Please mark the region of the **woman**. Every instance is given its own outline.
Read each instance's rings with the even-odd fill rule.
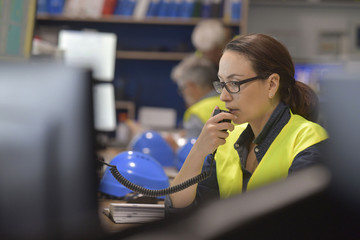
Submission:
[[[317,116],[317,96],[308,86],[294,79],[294,65],[288,51],[280,42],[269,36],[261,34],[254,34],[238,37],[227,44],[219,63],[218,81],[213,83],[215,88],[220,94],[220,99],[225,102],[226,107],[231,113],[221,113],[210,118],[206,123],[201,133],[188,156],[182,168],[172,183],[173,186],[200,173],[202,169],[208,168],[209,159],[208,155],[216,151],[215,157],[216,167],[211,177],[204,181],[172,195],[166,199],[167,213],[177,208],[190,208],[204,200],[216,197],[224,198],[286,178],[289,174],[319,161],[318,144],[327,138],[325,130],[319,125],[313,122]],[[224,119],[230,119],[236,125],[226,122],[220,122]]]

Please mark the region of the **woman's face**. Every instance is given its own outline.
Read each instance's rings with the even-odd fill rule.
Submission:
[[[229,93],[224,87],[220,96],[220,99],[226,103],[227,110],[238,117],[234,123],[239,124],[247,122],[251,124],[259,124],[264,125],[273,111],[273,109],[270,104],[269,97],[269,88],[270,88],[268,79],[260,79],[242,84],[238,93]],[[240,81],[257,76],[257,75],[254,71],[250,62],[245,56],[230,50],[224,51],[224,53],[219,62],[219,70],[218,74],[220,82],[236,81]]]

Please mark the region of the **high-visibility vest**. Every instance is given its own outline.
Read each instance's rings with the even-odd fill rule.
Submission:
[[[199,101],[191,106],[185,111],[183,119],[184,122],[188,121],[191,115],[195,115],[196,116],[204,123],[210,118],[215,106],[219,106],[220,109],[226,109],[225,104],[224,102],[220,100],[220,96],[216,95],[211,97],[205,98]]]
[[[326,139],[327,135],[326,131],[319,125],[313,122],[307,120],[300,116],[291,113],[291,117],[289,121],[274,140],[252,175],[248,183],[247,190],[251,190],[282,179],[286,178],[290,167],[296,155],[307,148]],[[226,144],[219,146],[215,155],[217,176],[220,193],[220,198],[225,198],[242,192],[243,180],[243,174],[239,157],[234,145],[243,131],[244,131],[248,123],[237,125],[226,140]]]

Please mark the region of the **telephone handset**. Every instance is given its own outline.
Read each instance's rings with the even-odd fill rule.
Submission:
[[[181,183],[177,185],[163,189],[154,190],[145,188],[141,186],[135,184],[126,179],[117,169],[116,165],[113,165],[100,161],[104,164],[110,167],[110,171],[116,180],[123,185],[134,192],[142,194],[146,196],[152,197],[156,197],[161,196],[172,194],[183,190],[208,178],[212,173],[212,168],[214,160],[214,156],[216,152],[216,150],[209,156],[211,157],[210,170],[205,172],[200,173],[200,174]],[[215,109],[213,116],[217,115],[221,112],[228,112],[224,110]],[[228,119],[225,119],[219,122],[232,122]]]
[[[222,112],[225,112],[230,113],[228,111],[219,109],[215,109],[213,115],[214,116]],[[224,119],[222,120],[218,123],[225,122],[229,122],[230,124],[231,120],[229,119]]]

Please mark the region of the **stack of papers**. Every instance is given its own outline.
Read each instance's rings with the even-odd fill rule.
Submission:
[[[143,223],[152,221],[164,218],[164,204],[140,204],[118,203],[111,203],[109,207],[109,214],[112,219],[115,223]]]

